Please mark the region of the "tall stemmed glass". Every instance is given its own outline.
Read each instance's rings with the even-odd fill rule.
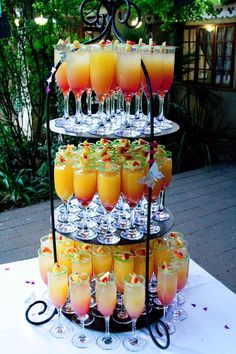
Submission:
[[[135,128],[131,123],[130,114],[131,101],[134,95],[138,92],[140,87],[141,73],[141,53],[138,45],[120,44],[117,48],[117,78],[118,84],[124,96],[126,104],[125,123],[121,127],[121,128],[114,132],[115,135],[120,136],[132,137],[136,137],[140,135],[140,131]]]
[[[90,307],[91,298],[90,283],[90,278],[88,274],[84,272],[78,273],[72,273],[69,278],[70,293],[71,299],[71,304],[76,314],[79,318],[82,327],[81,330],[72,337],[72,342],[76,347],[81,348],[86,348],[90,347],[95,343],[95,339],[93,335],[87,333],[84,329],[84,323]]]
[[[109,329],[109,325],[110,317],[113,313],[116,306],[116,292],[117,292],[115,275],[112,273],[106,272],[108,273],[101,273],[97,275],[96,282],[96,300],[98,309],[105,319],[105,334],[98,337],[97,340],[97,344],[100,348],[108,350],[112,350],[119,346],[121,340],[115,335],[110,333]]]
[[[160,169],[162,173],[164,176],[162,180],[162,184],[160,194],[160,198],[158,210],[153,217],[155,219],[153,220],[162,221],[168,220],[170,216],[169,215],[166,211],[165,208],[165,192],[171,181],[172,177],[172,153],[169,151],[165,151],[164,155],[162,157],[162,164],[160,165]]]
[[[171,121],[167,120],[164,114],[164,101],[167,93],[172,85],[174,74],[175,53],[176,47],[163,45],[161,47],[160,45],[160,50],[159,55],[161,63],[159,70],[159,74],[161,79],[160,81],[160,85],[158,90],[159,104],[159,114],[156,121],[158,128],[159,126],[162,130],[165,129],[170,129],[171,127]]]
[[[187,254],[182,253],[180,249],[180,251],[177,250],[174,252],[175,264],[177,271],[177,293],[175,299],[175,307],[172,315],[174,320],[176,321],[180,321],[184,320],[187,316],[187,312],[180,307],[179,308],[178,298],[178,294],[185,286],[188,278],[189,270],[189,255]]]
[[[145,279],[143,276],[135,274],[125,276],[124,281],[124,304],[127,311],[129,315],[132,320],[132,337],[127,337],[123,340],[123,344],[126,349],[130,351],[139,351],[143,350],[147,343],[145,339],[137,335],[136,330],[136,323],[138,319],[142,313],[145,305]]]
[[[83,133],[89,131],[89,126],[85,123],[83,114],[82,109],[81,98],[84,91],[88,88],[89,84],[90,75],[89,69],[90,65],[89,64],[89,53],[88,46],[80,46],[80,48],[73,52],[67,54],[66,61],[66,65],[67,79],[70,87],[75,97],[76,103],[76,108],[75,121],[76,125],[69,126],[64,129],[71,131],[78,133]]]
[[[106,211],[106,215],[102,228],[103,228],[105,222],[105,228],[98,236],[98,241],[102,243],[109,244],[115,244],[120,241],[120,237],[116,232],[115,234],[116,229],[111,225],[110,216],[111,211],[112,211],[118,202],[121,190],[121,175],[120,166],[112,163],[105,163],[99,165],[98,169],[97,186],[97,191],[101,202]]]
[[[113,46],[109,44],[99,44],[95,45],[91,45],[90,60],[90,78],[92,87],[99,101],[99,113],[98,111],[99,119],[99,124],[93,129],[89,131],[92,134],[108,135],[110,132],[110,127],[106,123],[106,116],[103,110],[105,100],[109,92],[113,82],[115,69],[115,54],[113,50]]]
[[[118,295],[118,299],[117,302],[118,306],[112,317],[114,321],[120,324],[126,324],[131,322],[131,319],[130,319],[126,310],[124,306],[124,277],[134,273],[134,257],[132,253],[128,251],[119,251],[116,253],[114,253],[114,271],[116,278]]]
[[[174,265],[174,263],[166,264],[168,263],[163,263],[159,265],[158,270],[158,278],[157,287],[158,297],[160,301],[163,306],[163,319],[169,333],[169,334],[173,334],[176,330],[175,326],[172,321],[167,318],[167,309],[174,299],[177,291],[177,271]]]
[[[96,192],[97,186],[97,172],[94,164],[91,161],[88,165],[84,164],[76,165],[74,172],[74,189],[75,195],[77,199],[82,205],[84,209],[84,219],[79,225],[79,229],[77,233],[76,238],[80,240],[90,240],[96,237],[96,232],[93,231],[92,228],[96,227],[96,223],[92,220],[88,220],[87,212],[87,208],[89,204],[92,200]]]
[[[56,158],[54,168],[54,179],[55,189],[56,193],[63,203],[65,207],[65,216],[63,221],[56,224],[56,228],[58,232],[66,234],[72,233],[76,231],[77,229],[76,225],[69,221],[68,209],[69,205],[69,201],[73,195],[74,191],[73,184],[73,167],[71,163],[68,159],[66,160],[63,156],[59,155]]]
[[[160,46],[146,45],[141,48],[142,53],[141,57],[145,65],[146,69],[148,73],[151,84],[153,96],[157,94],[159,88],[161,83],[161,77],[159,74],[161,67],[160,57],[159,56]],[[147,119],[146,124],[142,132],[149,135],[151,130],[150,123],[151,118],[150,115],[150,103],[151,105],[149,94],[148,92],[146,79],[144,74],[142,71],[141,78],[141,86],[146,97],[147,101]],[[155,126],[154,127],[154,133],[157,134],[161,132],[161,129]]]
[[[122,171],[122,193],[125,200],[130,207],[131,211],[130,221],[131,223],[130,228],[121,232],[121,237],[126,239],[133,240],[138,240],[143,237],[143,233],[135,227],[135,209],[134,209],[137,204],[141,199],[143,194],[144,186],[141,182],[141,180],[145,175],[147,171],[147,165],[143,161],[133,160],[129,160],[124,163]]]
[[[57,118],[55,122],[56,127],[63,127],[66,122],[68,121],[69,117],[69,99],[70,87],[67,79],[66,64],[65,57],[66,59],[66,53],[62,53],[60,52],[56,49],[54,49],[54,65],[56,66],[60,59],[62,62],[55,75],[55,77],[57,84],[61,91],[63,95],[64,105],[64,113],[62,118]]]
[[[72,327],[66,323],[62,320],[61,311],[62,307],[66,301],[68,294],[68,280],[67,269],[65,266],[61,266],[58,264],[56,262],[52,270],[48,272],[48,286],[50,298],[53,305],[57,308],[58,314],[58,323],[51,328],[50,332],[53,337],[60,338],[64,338],[72,334]]]

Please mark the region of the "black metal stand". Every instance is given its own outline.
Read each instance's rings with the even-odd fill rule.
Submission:
[[[136,4],[128,0],[114,1],[116,0],[99,0],[93,12],[93,19],[89,18],[86,14],[86,8],[89,3],[91,3],[91,0],[84,0],[81,5],[80,10],[80,15],[83,21],[87,25],[95,25],[100,30],[100,34],[85,44],[93,43],[103,38],[107,38],[112,29],[117,38],[123,43],[127,41],[119,31],[116,24],[117,22],[130,28],[135,28],[129,22],[132,10],[135,10],[139,23],[141,18],[141,14],[139,9]],[[50,128],[49,121],[49,103],[51,91],[51,86],[56,72],[61,64],[61,62],[59,62],[56,67],[52,69],[49,77],[47,80],[48,85],[46,90],[47,94],[46,116],[47,136],[48,161],[50,201],[54,257],[54,261],[57,262],[56,245],[54,212],[53,191],[53,174],[51,150]],[[168,348],[170,341],[170,337],[166,325],[158,318],[156,321],[154,329],[150,326],[154,319],[151,320],[148,311],[146,311],[146,326],[153,341],[159,348],[164,349]],[[151,128],[150,139],[150,154],[149,167],[150,169],[154,161],[154,151],[153,147],[154,135],[154,126],[152,109],[153,107],[153,100],[151,82],[147,70],[142,60],[141,63],[142,69],[145,75],[150,103],[150,124]],[[151,235],[150,237],[151,215],[151,201],[152,189],[149,187],[148,194],[148,208],[147,223],[146,246],[146,279],[149,279],[149,252]],[[36,301],[29,306],[25,315],[28,322],[32,324],[39,325],[46,323],[57,313],[56,308],[48,318],[41,321],[33,321],[29,315],[32,308],[40,303],[43,305],[43,309],[37,314],[39,315],[45,313],[47,306],[44,301]],[[149,302],[148,281],[146,281],[146,308],[149,308]],[[163,329],[164,331],[166,340],[164,345],[160,344],[157,339],[157,336],[163,337]],[[126,11],[122,14],[121,9],[122,5],[126,5]],[[106,14],[104,14],[104,9],[106,10]],[[162,332],[160,331],[160,327],[162,328]],[[156,333],[152,332],[156,329]],[[103,8],[103,13],[100,12]]]

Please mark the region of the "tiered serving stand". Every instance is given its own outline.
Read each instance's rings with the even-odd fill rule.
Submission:
[[[141,14],[137,5],[129,0],[99,0],[97,7],[94,10],[94,16],[92,20],[86,17],[86,7],[91,0],[84,0],[81,5],[80,10],[80,16],[86,25],[95,25],[100,31],[100,35],[84,44],[88,44],[96,42],[103,38],[106,38],[112,29],[115,35],[121,42],[125,43],[127,41],[119,31],[116,24],[118,22],[130,28],[134,27],[129,24],[131,13],[135,11],[139,22],[141,18]],[[52,69],[47,81],[47,97],[46,116],[47,138],[48,160],[48,165],[50,181],[49,186],[52,230],[53,240],[53,249],[54,261],[57,262],[55,227],[55,218],[58,211],[54,209],[53,192],[54,185],[53,176],[53,160],[51,154],[51,132],[73,136],[78,136],[76,133],[68,133],[62,128],[56,127],[55,120],[49,120],[49,105],[52,86],[56,72],[62,63],[60,61],[56,67]],[[170,341],[169,334],[165,325],[160,319],[162,315],[162,310],[151,309],[151,311],[146,311],[146,315],[140,317],[137,323],[137,328],[146,326],[153,341],[159,348],[164,349],[168,348]],[[149,269],[149,240],[160,237],[169,231],[173,225],[173,214],[167,209],[170,217],[167,221],[157,222],[160,227],[160,232],[154,235],[150,233],[151,215],[151,197],[152,189],[148,188],[148,195],[147,222],[147,232],[140,241],[131,241],[123,239],[117,244],[123,245],[134,243],[146,242],[146,279],[148,279]],[[45,323],[52,319],[57,312],[56,308],[48,312],[47,305],[43,300],[33,302],[27,309],[26,314],[27,321],[35,325],[40,325]],[[168,135],[176,132],[180,128],[174,121],[171,129],[165,130],[155,136],[152,110],[153,104],[152,90],[150,80],[147,71],[143,62],[141,62],[142,68],[146,79],[148,91],[151,103],[150,107],[151,127],[150,135],[144,135],[139,138],[148,138],[150,145],[150,154],[149,169],[152,165],[153,157],[153,153],[152,142],[159,136]],[[130,331],[130,325],[119,325],[111,320],[111,331],[117,332]],[[100,318],[95,318],[95,321],[89,327],[93,329],[101,331],[104,327],[104,321]],[[39,312],[36,320],[31,316],[31,312],[34,307],[40,304],[42,305]],[[92,135],[87,133],[78,135],[84,138],[100,139],[99,135]],[[149,298],[148,282],[146,282],[146,308],[149,308]],[[66,237],[76,240],[75,234],[67,234]],[[98,243],[96,238],[86,242],[94,244]],[[118,136],[109,135],[107,139],[114,139]],[[126,11],[121,13],[120,8],[126,6]],[[162,337],[161,343],[157,340],[157,336]],[[100,12],[102,8],[106,10],[106,14]],[[162,331],[159,330],[162,326]],[[165,334],[163,336],[163,329]]]

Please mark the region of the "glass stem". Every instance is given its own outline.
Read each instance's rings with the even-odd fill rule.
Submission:
[[[160,199],[158,211],[163,211],[165,207],[165,189],[162,189],[160,192]]]
[[[135,340],[137,336],[136,333],[136,325],[137,319],[132,319],[132,336]]]
[[[159,111],[158,120],[160,121],[164,121],[165,117],[164,116],[164,101],[165,97],[160,95],[159,96]]]
[[[76,121],[77,125],[78,123],[82,123],[83,116],[82,109],[81,99],[81,95],[77,95],[79,96],[76,96]]]
[[[104,106],[104,101],[100,101],[99,99],[99,113],[98,111],[100,121],[99,125],[102,126],[104,126],[104,122],[106,118],[103,113],[105,112],[103,112]]]
[[[109,337],[110,336],[109,325],[110,316],[105,316],[105,337]]]
[[[126,119],[125,124],[126,128],[130,128],[130,110],[131,104],[130,100],[126,100]]]
[[[135,220],[135,212],[134,208],[131,208],[130,213],[130,218],[131,228],[133,229],[134,228]]]
[[[114,117],[115,115],[115,92],[114,92],[111,97],[111,116]]]
[[[65,94],[64,95],[64,118],[67,119],[69,118],[69,92]]]
[[[163,305],[163,322],[166,323],[167,321],[167,306]]]
[[[111,112],[111,99],[112,98],[108,97],[106,99],[106,116],[108,120],[110,120]]]
[[[62,327],[63,326],[61,312],[61,307],[59,307],[57,308],[58,314],[58,327]]]
[[[135,118],[138,119],[139,117],[140,111],[139,106],[140,108],[140,101],[141,93],[137,93],[135,96]]]
[[[84,210],[84,228],[88,228],[88,218],[87,207],[85,207]]]
[[[64,201],[65,213],[65,218],[64,222],[67,223],[68,222],[69,210],[69,204],[67,200],[65,203]]]
[[[92,114],[91,103],[92,94],[91,90],[87,90],[87,114],[90,118]]]
[[[84,338],[85,336],[84,323],[84,317],[81,317],[80,320],[82,328],[81,329],[81,333]]]

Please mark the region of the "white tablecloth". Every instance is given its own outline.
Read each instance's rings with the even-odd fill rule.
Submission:
[[[181,322],[177,323],[177,330],[171,337],[170,347],[162,353],[179,354],[236,354],[236,295],[194,262],[190,261],[190,276],[186,287],[183,292],[186,297],[184,308],[188,313],[188,318]],[[35,326],[28,323],[25,318],[25,311],[28,305],[25,301],[30,298],[41,299],[43,293],[46,289],[39,276],[37,258],[18,262],[0,265],[0,282],[1,286],[0,295],[1,304],[0,315],[0,354],[27,354],[68,353],[72,354],[80,352],[93,353],[105,353],[95,345],[95,346],[85,350],[74,347],[69,339],[55,339],[49,334],[49,330],[56,318],[41,326]],[[138,332],[148,340],[148,345],[142,353],[152,353],[161,351],[152,342],[145,328]],[[121,344],[113,353],[128,353]],[[121,339],[129,334],[117,334]],[[95,336],[98,336],[99,332],[93,331]],[[79,327],[73,325],[75,331]]]

